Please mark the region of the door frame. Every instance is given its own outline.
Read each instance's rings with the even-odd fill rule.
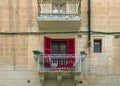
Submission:
[[[44,44],[44,49],[46,49],[46,50],[44,50],[45,51],[44,54],[46,54],[46,51],[48,51],[48,53],[47,54],[52,54],[52,41],[66,41],[66,54],[75,54],[75,38],[66,38],[66,39],[53,39],[48,37],[43,37],[47,39],[47,41],[44,39],[45,44]],[[60,58],[58,58],[58,64],[57,65],[58,68],[62,68],[63,67],[63,68],[66,68],[67,67],[67,68],[70,68],[73,67],[74,64],[75,63],[75,55],[74,58],[66,58],[66,64],[62,64],[60,63],[61,61],[60,61]],[[52,65],[50,64],[50,66],[48,65],[46,67],[50,67]],[[51,64],[51,60],[49,60]],[[49,44],[49,46],[46,45]],[[73,45],[72,47],[71,45]],[[48,43],[47,42],[48,42]],[[47,46],[47,47],[46,46]],[[47,49],[48,48],[48,49]]]

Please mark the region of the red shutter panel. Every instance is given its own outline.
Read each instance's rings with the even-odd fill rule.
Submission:
[[[44,37],[44,55],[45,53],[44,58],[44,66],[46,67],[50,67],[51,65],[51,58],[46,54],[52,54],[52,39],[47,37]]]
[[[72,68],[75,62],[75,54],[74,56],[75,52],[75,39],[73,38],[69,39],[67,39],[67,52],[68,56],[67,61],[67,67],[71,68],[71,66]],[[69,54],[73,54],[74,55],[69,55]]]
[[[102,52],[102,40],[99,40],[100,44],[100,52]]]
[[[44,37],[44,54],[52,54],[52,39],[47,37]]]
[[[75,39],[73,38],[69,39],[67,39],[67,54],[75,54]]]

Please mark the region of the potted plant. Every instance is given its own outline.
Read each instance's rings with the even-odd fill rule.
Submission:
[[[80,54],[85,55],[86,55],[88,54],[84,51],[80,51]]]
[[[37,63],[39,57],[40,57],[41,52],[37,50],[33,50],[34,58],[34,59]]]
[[[87,54],[85,51],[80,51],[81,60],[82,62],[85,58]]]
[[[42,67],[43,63],[43,59],[42,52],[41,52],[37,50],[33,50],[34,58],[35,61],[38,62],[38,57],[39,59],[39,63]]]

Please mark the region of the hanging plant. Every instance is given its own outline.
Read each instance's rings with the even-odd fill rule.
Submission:
[[[33,50],[34,58],[34,59],[37,63],[39,57],[41,56],[39,55],[43,53],[37,50]]]
[[[84,51],[80,51],[80,54],[85,55],[86,55],[88,54]]]
[[[40,51],[36,50],[33,50],[34,55],[40,54]]]
[[[85,61],[84,60],[87,54],[85,51],[80,51],[81,61]]]

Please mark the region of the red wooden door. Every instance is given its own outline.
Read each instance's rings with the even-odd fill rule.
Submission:
[[[75,39],[73,38],[69,39],[67,39],[67,52],[66,50],[67,54],[68,55],[66,61],[67,59],[67,67],[71,68],[71,66],[72,68],[75,62],[75,54],[74,56],[75,52]]]
[[[47,37],[44,37],[44,55],[45,53],[44,60],[44,66],[46,67],[50,67],[51,65],[51,60],[50,56],[46,55],[48,54],[52,54],[52,39]]]

